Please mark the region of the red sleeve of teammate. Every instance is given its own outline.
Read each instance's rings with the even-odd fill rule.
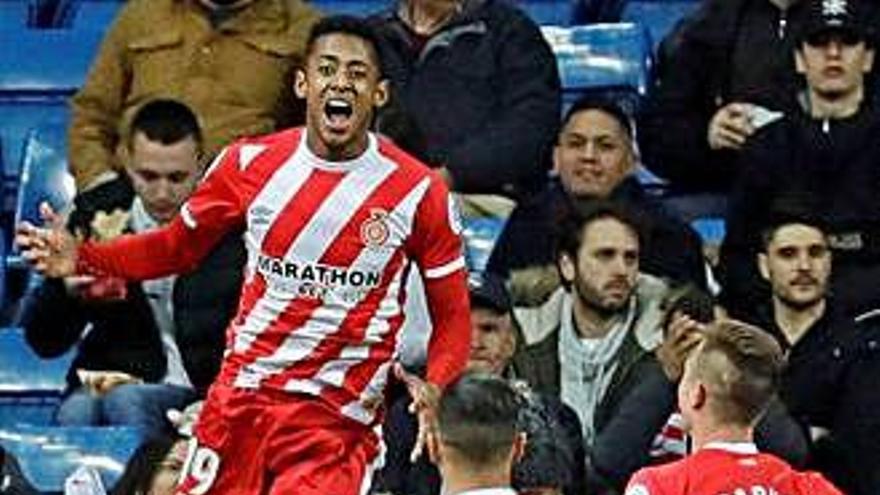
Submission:
[[[410,247],[410,255],[420,267],[424,282],[428,308],[430,313],[433,331],[428,347],[427,380],[443,388],[456,379],[465,368],[470,348],[470,322],[466,272],[460,235],[461,225],[457,211],[446,186],[437,175],[433,175],[431,184],[416,213]]]
[[[182,208],[180,213],[168,224],[160,228],[134,235],[125,235],[108,242],[85,242],[78,249],[77,272],[82,273],[115,276],[133,280],[151,279],[192,270],[226,232],[243,221],[243,203],[238,189],[235,185],[240,173],[237,163],[239,147],[233,146],[221,153],[210,167],[203,181]]]

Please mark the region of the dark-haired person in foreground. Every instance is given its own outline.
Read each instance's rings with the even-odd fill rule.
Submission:
[[[309,37],[305,70],[297,73],[294,89],[307,105],[307,126],[236,143],[223,152],[177,217],[163,228],[105,243],[79,243],[59,229],[40,229],[26,223],[19,227],[17,239],[25,257],[46,275],[103,274],[143,280],[192,269],[222,235],[244,226],[248,260],[238,313],[229,326],[224,362],[199,417],[179,493],[184,494],[238,494],[355,495],[367,491],[382,448],[375,428],[381,420],[385,385],[393,365],[405,296],[401,282],[414,263],[422,272],[433,329],[425,380],[399,372],[412,394],[424,437],[439,391],[458,377],[467,359],[469,340],[468,302],[458,218],[443,179],[385,139],[368,132],[375,108],[384,104],[388,96],[373,32],[363,21],[350,17],[332,17],[318,22]]]
[[[182,408],[203,395],[219,371],[224,344],[224,329],[236,310],[245,257],[240,231],[228,234],[190,273],[137,282],[108,277],[83,276],[49,277],[25,297],[20,321],[29,345],[42,357],[56,357],[76,347],[76,356],[67,375],[68,387],[54,418],[59,425],[126,425],[138,427],[146,438],[170,432],[165,411]],[[203,172],[201,131],[196,116],[184,104],[171,100],[154,100],[143,105],[134,116],[126,142],[125,175],[77,195],[67,228],[85,240],[108,240],[126,233],[139,233],[170,222],[195,188]]]
[[[523,455],[527,438],[519,429],[519,416],[522,405],[520,398],[513,388],[502,378],[490,375],[468,373],[448,388],[441,397],[437,409],[437,429],[428,436],[427,448],[430,458],[439,468],[443,482],[443,493],[450,495],[517,495],[511,486],[511,475],[514,465]]]
[[[724,493],[807,495],[838,495],[842,493],[816,473],[799,474],[783,461],[771,455],[759,453],[753,441],[753,429],[775,395],[784,362],[782,351],[775,339],[761,329],[731,320],[720,320],[706,326],[701,336],[701,341],[685,361],[684,372],[678,387],[679,406],[696,452],[686,459],[665,465],[639,470],[629,482],[625,495],[713,495]]]
[[[528,439],[523,458],[515,465],[512,480],[514,488],[530,495],[582,495],[584,491],[583,443],[580,423],[576,413],[556,397],[532,392],[524,381],[518,379],[512,367],[512,359],[520,340],[513,319],[510,297],[501,278],[489,273],[471,273],[468,280],[471,309],[471,349],[467,367],[468,372],[479,372],[503,378],[514,385],[523,398],[524,404],[520,414],[521,430],[527,434]],[[383,435],[388,447],[384,466],[378,475],[377,485],[380,493],[389,492],[395,495],[439,495],[441,491],[439,471],[425,457],[412,461],[409,456],[417,437],[417,423],[407,411],[411,401],[406,396],[390,406],[383,429]]]

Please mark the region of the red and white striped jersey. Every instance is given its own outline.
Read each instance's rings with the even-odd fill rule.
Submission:
[[[817,473],[799,473],[783,461],[771,455],[759,453],[753,443],[728,443],[716,442],[707,445],[688,458],[660,466],[645,468],[634,474],[624,495],[843,495],[834,486]]]
[[[373,423],[376,406],[380,404],[402,321],[406,274],[414,261],[428,283],[463,270],[460,223],[449,193],[441,177],[385,140],[371,134],[367,151],[352,161],[330,162],[315,156],[305,144],[306,130],[296,129],[233,144],[215,160],[201,185],[182,208],[177,228],[186,239],[179,256],[185,258],[206,252],[222,234],[243,225],[248,261],[238,312],[228,331],[226,353],[218,381],[233,387],[276,390],[320,396],[345,415],[363,423]],[[467,313],[467,292],[462,282],[461,301],[445,301],[449,305]],[[97,266],[93,251],[80,249],[81,255]]]

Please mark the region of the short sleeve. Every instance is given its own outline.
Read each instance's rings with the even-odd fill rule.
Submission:
[[[430,184],[416,211],[412,235],[409,242],[409,256],[415,260],[426,279],[440,279],[465,267],[461,237],[462,223],[457,204],[440,176],[432,172]]]

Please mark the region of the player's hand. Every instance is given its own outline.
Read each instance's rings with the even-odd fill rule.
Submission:
[[[410,456],[411,462],[415,462],[422,453],[425,447],[428,435],[433,433],[436,428],[436,410],[440,395],[439,387],[422,379],[416,375],[408,372],[398,363],[394,364],[394,375],[404,383],[412,399],[409,411],[418,416],[418,432],[416,442]]]
[[[657,357],[670,381],[677,382],[681,377],[684,367],[684,363],[689,353],[701,342],[704,326],[681,311],[676,311],[672,317],[663,342],[656,351]]]
[[[77,241],[66,229],[60,216],[46,203],[41,203],[40,208],[40,213],[44,223],[44,227],[37,227],[29,222],[23,222],[16,227],[15,243],[21,251],[22,257],[30,263],[38,272],[47,277],[54,278],[68,277],[75,274]]]
[[[717,111],[709,123],[707,137],[710,148],[714,150],[729,149],[740,150],[750,136],[756,131],[751,118],[754,104],[746,103],[735,103],[728,104]]]

